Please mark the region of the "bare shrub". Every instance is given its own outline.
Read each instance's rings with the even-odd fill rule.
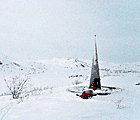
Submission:
[[[26,91],[28,80],[30,79],[29,74],[29,72],[23,76],[19,75],[18,75],[11,77],[8,79],[4,77],[4,80],[6,84],[8,89],[12,95],[13,99],[18,99],[23,92],[24,91]]]
[[[52,90],[53,87],[49,88],[48,86],[44,87],[35,87],[27,93],[30,93],[28,94],[35,95],[39,95],[43,93],[43,91],[50,90],[48,89]]]
[[[114,101],[113,102],[116,106],[117,104],[117,109],[121,109],[122,107],[120,105],[121,101],[122,103],[123,98],[123,96],[120,100]]]

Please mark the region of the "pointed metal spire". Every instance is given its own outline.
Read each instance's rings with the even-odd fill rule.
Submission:
[[[99,71],[98,58],[97,51],[96,38],[96,34],[95,36],[95,40],[94,49],[94,53],[92,63],[91,74],[90,79],[90,83],[89,88],[91,88],[95,90],[97,89],[101,89],[100,76]]]

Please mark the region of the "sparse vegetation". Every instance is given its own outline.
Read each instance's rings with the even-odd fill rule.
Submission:
[[[19,75],[14,76],[9,78],[8,79],[4,77],[4,80],[7,86],[7,87],[11,94],[13,98],[14,99],[18,99],[24,90],[26,90],[28,81],[30,77],[29,78],[29,73],[23,76],[23,77]]]
[[[117,109],[121,109],[123,107],[121,106],[120,105],[121,101],[122,103],[123,98],[123,96],[120,100],[114,101],[112,100],[115,105],[117,105]]]
[[[74,85],[77,85],[82,83],[83,82],[79,81],[79,79],[75,79],[75,81],[71,83]]]

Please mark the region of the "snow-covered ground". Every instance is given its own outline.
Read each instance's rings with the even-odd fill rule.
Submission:
[[[121,90],[113,92],[109,95],[105,96],[98,95],[86,100],[79,97],[74,93],[68,91],[69,88],[73,88],[76,86],[89,86],[89,78],[91,65],[91,61],[87,60],[81,60],[73,58],[55,58],[48,60],[32,61],[34,60],[17,60],[4,55],[0,53],[0,78],[1,76],[0,85],[0,119],[3,120],[94,120],[130,120],[136,120],[140,119],[139,115],[140,113],[140,85],[137,83],[140,83],[140,63],[110,63],[99,61],[100,72],[101,78],[101,85],[104,86],[121,88]],[[30,80],[28,81],[30,85],[29,90],[29,95],[21,99],[12,99],[12,95],[5,95],[8,91],[7,87],[3,79],[3,77],[8,79],[12,76],[17,75],[23,75],[28,72],[30,72]]]

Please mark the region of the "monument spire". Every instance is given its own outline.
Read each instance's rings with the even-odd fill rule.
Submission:
[[[96,39],[96,35],[94,35],[95,37],[94,50],[93,58],[92,63],[91,74],[90,79],[90,83],[89,88],[91,88],[95,90],[97,89],[101,89],[100,76],[99,71],[98,58],[97,50]]]

